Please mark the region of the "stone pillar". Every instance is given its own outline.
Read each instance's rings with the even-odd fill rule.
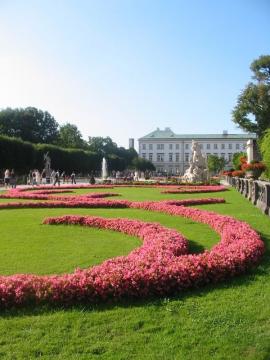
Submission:
[[[269,210],[270,208],[270,183],[258,182],[258,199],[256,204],[258,208],[260,208],[264,214],[270,214]]]
[[[252,196],[253,186],[254,188],[253,181],[254,183],[253,179],[248,179],[247,181],[249,182],[248,189],[248,195],[247,197],[250,202],[252,200]]]
[[[252,204],[256,205],[258,198],[259,186],[257,181],[253,181],[251,188],[251,200]]]
[[[249,183],[248,179],[243,179],[243,186],[242,193],[246,198],[248,197],[249,189]]]
[[[247,142],[247,163],[252,163],[250,162],[254,160],[254,144],[252,139],[249,139]]]

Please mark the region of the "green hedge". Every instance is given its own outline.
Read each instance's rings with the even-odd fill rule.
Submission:
[[[263,157],[263,161],[267,167],[265,174],[269,180],[270,178],[270,129],[268,129],[265,133],[260,143],[260,149]]]
[[[73,171],[86,174],[92,171],[100,170],[102,158],[96,153],[75,149],[66,149],[51,145],[45,144],[34,144],[17,139],[4,136],[0,136],[0,168],[3,172],[6,168],[10,169],[14,168],[17,174],[26,174],[31,169],[37,168],[37,169],[42,170],[44,166],[44,162],[43,158],[45,153],[48,152],[51,159],[53,169],[57,169],[70,173]],[[109,160],[110,167],[116,170],[122,170],[125,166],[125,159],[118,157]]]

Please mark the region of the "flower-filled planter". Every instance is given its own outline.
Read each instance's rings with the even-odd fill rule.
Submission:
[[[243,165],[243,169],[247,178],[258,179],[262,173],[266,168],[265,164],[264,164],[261,162],[250,162],[252,163],[247,163]]]

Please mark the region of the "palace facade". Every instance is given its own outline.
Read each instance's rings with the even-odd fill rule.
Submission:
[[[232,160],[234,153],[245,151],[247,141],[250,139],[256,139],[256,134],[230,134],[225,131],[221,134],[176,134],[169,128],[165,128],[163,131],[158,128],[154,131],[138,139],[139,145],[139,156],[151,161],[155,166],[157,172],[178,175],[183,175],[185,171],[189,166],[189,162],[191,154],[191,146],[192,140],[199,142],[202,152],[205,156],[214,155],[222,157],[226,160],[226,168],[232,167]]]

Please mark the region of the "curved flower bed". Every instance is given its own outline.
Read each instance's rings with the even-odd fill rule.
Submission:
[[[79,199],[86,201],[88,199],[103,198],[107,197],[120,196],[120,194],[114,193],[105,192],[101,193],[93,193],[74,196],[62,196],[64,195],[58,196],[54,194],[61,193],[65,193],[67,192],[72,193],[72,190],[49,190],[29,191],[25,192],[18,189],[11,189],[8,193],[0,195],[0,198],[21,199],[39,200],[68,201],[75,201]]]
[[[165,190],[160,193],[167,194],[171,194],[190,193],[201,193],[216,192],[225,191],[228,189],[224,186],[218,185],[209,185],[203,186],[205,185],[199,186],[194,185],[192,186],[188,186],[178,187],[177,189],[169,190]]]
[[[226,201],[221,198],[190,199],[162,201],[158,202],[147,201],[145,202],[134,202],[126,200],[108,200],[96,199],[77,197],[76,199],[72,198],[67,201],[65,200],[52,201],[18,202],[4,203],[0,203],[0,209],[8,209],[31,208],[134,208],[149,209],[156,204],[156,206],[163,204],[166,205],[187,206],[192,205],[201,205],[206,204],[223,203]]]
[[[220,234],[221,238],[220,242],[209,251],[194,255],[187,253],[188,245],[184,237],[174,230],[165,228],[158,224],[126,219],[105,219],[97,217],[83,216],[65,216],[45,219],[44,224],[72,224],[109,229],[140,237],[143,241],[143,245],[126,256],[118,257],[104,262],[100,265],[83,270],[79,269],[71,274],[48,276],[24,275],[0,276],[0,307],[9,307],[30,304],[49,303],[53,304],[70,305],[80,302],[92,302],[129,297],[144,297],[154,295],[163,295],[194,286],[198,286],[210,282],[216,282],[237,274],[242,273],[259,261],[264,251],[264,245],[258,234],[247,224],[230,217],[203,210],[182,206],[187,205],[220,202],[224,199],[200,199],[151,202],[135,202],[124,200],[112,200],[90,199],[84,202],[79,200],[65,201],[0,204],[0,208],[33,207],[129,207],[161,212],[176,216],[183,216],[208,225]]]

